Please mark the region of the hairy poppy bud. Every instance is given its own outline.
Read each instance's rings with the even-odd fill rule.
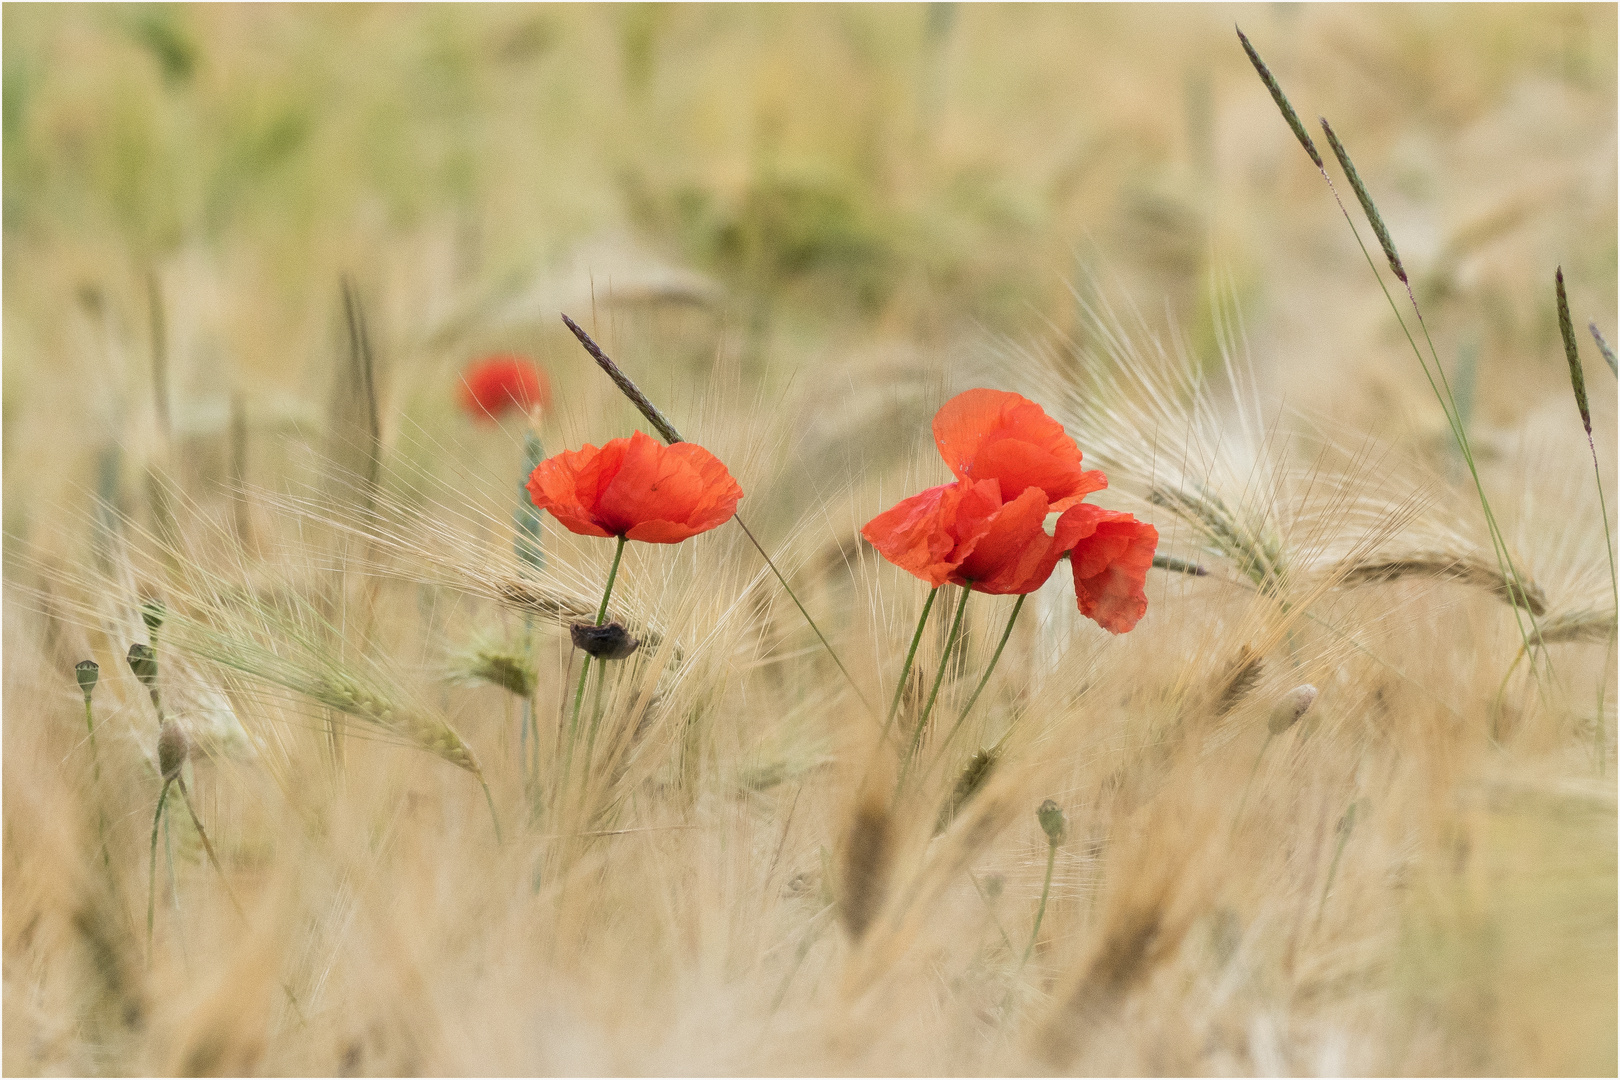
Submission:
[[[90,699],[97,684],[99,676],[99,666],[94,660],[86,660],[78,663],[75,668],[75,673],[78,684],[86,700]]]
[[[1037,818],[1050,843],[1054,846],[1060,845],[1067,836],[1067,820],[1063,811],[1055,801],[1048,799],[1042,803],[1037,812]]]
[[[141,606],[141,617],[149,633],[155,635],[164,622],[166,609],[162,601],[157,599],[146,599]]]
[[[630,636],[624,627],[617,622],[599,626],[585,623],[575,623],[570,626],[573,644],[594,658],[601,660],[615,660],[627,658],[639,648],[640,641]]]
[[[178,776],[189,755],[189,740],[178,724],[171,720],[164,723],[161,729],[158,744],[158,759],[162,778],[166,781],[172,780]]]
[[[129,649],[127,660],[132,671],[141,682],[149,689],[155,688],[158,671],[156,656],[152,648],[144,643],[134,643]]]
[[[1318,689],[1310,684],[1303,684],[1296,687],[1283,697],[1273,709],[1268,721],[1268,731],[1273,736],[1282,734],[1302,717],[1312,706],[1318,695]]]

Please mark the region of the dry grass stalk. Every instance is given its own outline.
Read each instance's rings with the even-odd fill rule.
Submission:
[[[1392,582],[1405,577],[1430,577],[1470,585],[1484,589],[1504,602],[1523,608],[1538,617],[1546,612],[1546,597],[1540,587],[1527,579],[1515,582],[1505,577],[1499,567],[1477,555],[1429,551],[1422,551],[1398,557],[1372,556],[1343,564],[1337,570],[1341,584],[1346,587]]]

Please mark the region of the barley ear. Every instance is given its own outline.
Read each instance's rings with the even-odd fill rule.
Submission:
[[[1556,271],[1555,280],[1558,320],[1575,399],[1586,432],[1590,438],[1592,431],[1591,417],[1582,368],[1580,363],[1574,329],[1570,314],[1562,271],[1560,266]]]
[[[839,914],[852,940],[859,943],[871,925],[886,896],[893,844],[893,824],[886,800],[875,791],[861,798],[847,832],[841,859]]]
[[[1378,239],[1392,271],[1403,284],[1408,282],[1408,278],[1387,228],[1348,154],[1325,118],[1319,119],[1330,145],[1357,197]]]
[[[1244,49],[1289,126],[1315,165],[1320,169],[1324,167],[1324,162],[1300,119],[1275,78],[1241,29],[1235,27]]]

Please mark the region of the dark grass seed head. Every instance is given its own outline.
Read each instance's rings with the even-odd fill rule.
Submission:
[[[1584,375],[1579,358],[1574,328],[1570,314],[1562,270],[1560,266],[1556,272],[1555,279],[1558,320],[1575,399],[1586,433],[1591,437],[1592,429],[1589,405],[1584,380]]]
[[[1257,72],[1292,131],[1315,165],[1320,169],[1324,167],[1324,162],[1299,117],[1276,80],[1241,29],[1235,27],[1244,49]]]
[[[1325,118],[1318,118],[1330,144],[1378,239],[1392,271],[1403,284],[1408,282],[1408,277],[1388,230],[1348,154]]]

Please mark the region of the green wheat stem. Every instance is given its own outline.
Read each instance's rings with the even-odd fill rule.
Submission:
[[[886,738],[897,713],[926,623],[940,588],[936,586],[930,591],[924,605],[910,644],[894,693],[881,736]]]
[[[1048,854],[1042,892],[1029,942],[1025,950],[1019,966],[1020,971],[1026,966],[1036,944],[1048,899],[1055,861],[1055,855],[1058,845],[1056,841],[1049,837]]]
[[[986,686],[997,665],[1028,594],[1020,594],[1017,599],[994,653],[984,673],[967,703],[959,715],[957,720],[940,745],[941,752],[947,747],[963,725]]]

